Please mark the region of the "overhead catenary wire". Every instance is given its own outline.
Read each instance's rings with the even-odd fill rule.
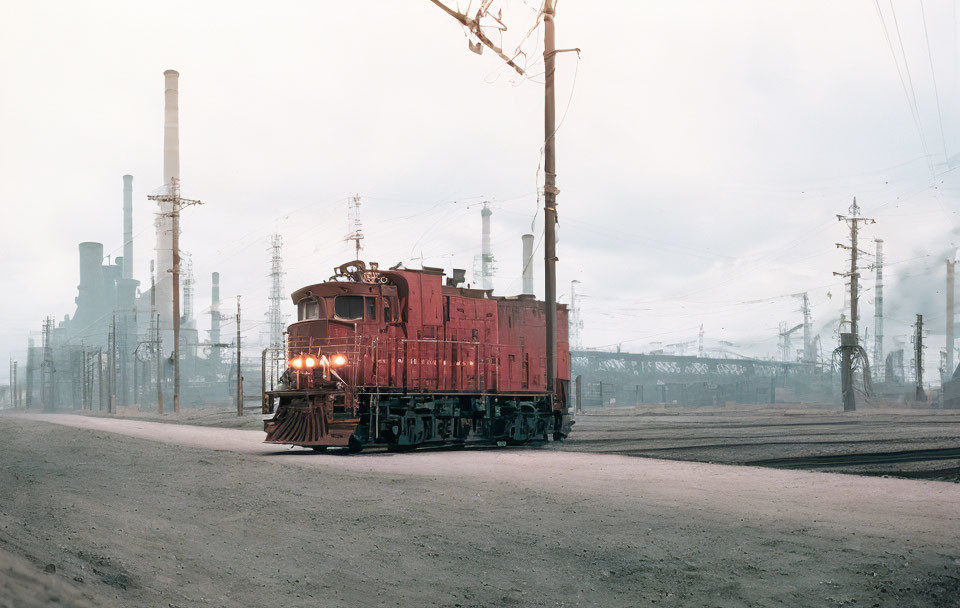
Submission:
[[[926,12],[924,6],[924,0],[919,1],[922,19],[927,52],[933,84],[939,128],[945,162],[949,162],[949,156],[947,151],[940,100],[937,82],[936,73],[934,66],[926,18]]]
[[[904,62],[904,67],[907,73],[907,79],[905,79],[893,43],[882,11],[880,7],[879,0],[875,0],[875,5],[878,17],[881,23],[886,41],[895,65],[911,114],[917,132],[928,164],[928,168],[933,171],[929,161],[929,151],[923,131],[915,96],[912,82],[902,41],[899,31],[899,27],[893,7],[892,0],[890,0],[890,6],[896,27],[897,34]],[[907,85],[908,80],[910,84],[909,91]]]

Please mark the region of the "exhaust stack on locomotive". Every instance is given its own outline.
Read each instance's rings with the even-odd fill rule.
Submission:
[[[558,307],[557,390],[552,394],[546,390],[544,305],[530,296],[494,297],[489,290],[463,288],[455,275],[443,285],[443,270],[434,268],[381,270],[358,260],[339,266],[329,281],[299,289],[291,295],[298,310],[298,321],[288,327],[287,366],[278,389],[264,392],[264,413],[275,413],[265,421],[266,442],[299,445],[321,450],[335,446],[358,450],[367,445],[382,445],[396,449],[430,445],[478,443],[515,444],[563,439],[573,425],[567,409],[570,365],[566,306]]]

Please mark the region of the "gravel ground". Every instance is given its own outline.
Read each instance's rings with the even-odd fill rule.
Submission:
[[[564,451],[593,452],[678,460],[766,466],[960,482],[960,410],[904,409],[863,409],[857,412],[844,414],[823,406],[741,406],[723,408],[641,409],[626,407],[592,410],[578,416],[572,435],[560,448]],[[242,418],[228,405],[219,409],[186,409],[178,415],[141,413],[135,409],[121,412],[121,417],[168,423],[255,430],[262,430],[262,416],[251,410]],[[107,416],[100,412],[80,412],[88,416]]]
[[[267,447],[258,431],[64,415],[0,416],[0,547],[39,580],[103,606],[646,606],[960,606],[960,484],[673,461],[539,449],[464,450],[346,456]],[[4,595],[32,593],[37,585],[11,587],[3,580]],[[35,606],[16,595],[10,605]]]

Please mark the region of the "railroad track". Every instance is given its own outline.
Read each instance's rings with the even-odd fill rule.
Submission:
[[[801,469],[840,466],[852,466],[868,464],[906,463],[915,462],[960,459],[960,447],[952,448],[909,450],[886,452],[862,453],[852,453],[829,455],[753,460],[742,463],[747,465],[794,469]]]

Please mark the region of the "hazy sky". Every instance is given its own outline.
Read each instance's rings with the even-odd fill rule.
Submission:
[[[3,205],[0,263],[5,281],[0,303],[0,349],[20,354],[45,315],[73,314],[78,276],[77,242],[101,241],[113,256],[121,252],[121,175],[134,175],[136,277],[147,284],[155,205],[145,198],[161,181],[163,70],[180,71],[181,170],[184,194],[207,204],[184,211],[182,247],[193,255],[199,311],[208,307],[210,271],[220,271],[225,308],[242,293],[248,339],[259,339],[267,303],[270,232],[285,236],[286,291],[330,277],[332,267],[352,258],[347,233],[346,196],[361,194],[366,258],[380,263],[471,268],[480,243],[480,200],[492,200],[498,294],[519,291],[521,233],[542,234],[542,213],[535,213],[539,147],[543,139],[540,30],[528,42],[531,79],[516,78],[494,55],[469,53],[462,28],[427,0],[362,2],[6,2],[0,28],[0,194]],[[875,236],[887,241],[888,350],[920,311],[934,332],[943,325],[943,260],[954,244],[960,182],[947,159],[960,153],[956,18],[953,2],[931,1],[914,3],[880,1],[896,62],[874,2],[559,1],[556,44],[583,50],[558,56],[559,287],[565,303],[572,278],[582,282],[585,345],[641,350],[694,339],[702,322],[709,346],[726,339],[738,353],[775,354],[778,322],[799,323],[796,299],[770,297],[808,290],[829,351],[844,288],[831,271],[845,269],[844,253],[833,245],[847,236],[834,214],[845,212],[853,196],[878,223],[863,233],[863,247],[872,250]],[[505,3],[505,45],[512,49],[533,22],[535,1]],[[861,307],[872,334],[872,281],[867,280]],[[536,266],[537,291],[542,294],[542,248]]]

